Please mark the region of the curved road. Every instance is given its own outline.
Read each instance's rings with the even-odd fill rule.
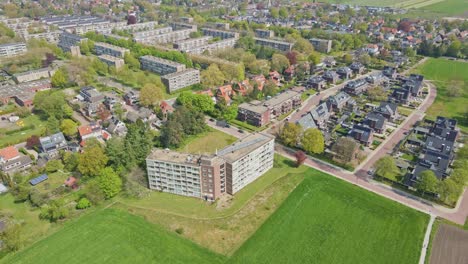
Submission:
[[[383,185],[371,181],[368,177],[367,172],[379,158],[387,155],[404,136],[404,132],[409,131],[417,121],[424,117],[424,113],[434,101],[436,96],[436,88],[431,84],[427,82],[430,88],[428,96],[418,109],[413,112],[386,141],[379,146],[354,172],[350,172],[327,163],[311,158],[307,159],[304,164],[308,166],[319,170],[375,193],[425,213],[435,215],[449,220],[458,224],[464,224],[468,214],[468,192],[464,192],[456,208],[450,209],[433,204],[430,202],[402,191]],[[295,159],[294,156],[295,151],[278,144],[276,146],[276,152],[291,159]]]

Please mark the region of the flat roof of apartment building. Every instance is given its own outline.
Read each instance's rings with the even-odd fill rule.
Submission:
[[[105,47],[110,49],[117,50],[123,52],[129,52],[129,49],[124,48],[110,44],[102,42],[97,42],[95,43],[95,47],[98,46]]]
[[[263,133],[252,133],[246,137],[239,140],[225,148],[219,151],[218,151],[217,155],[223,158],[228,162],[234,162],[240,159],[268,142],[274,140],[274,136],[269,134]]]
[[[199,72],[199,70],[190,68],[177,72],[171,73],[161,76],[161,78],[165,79],[169,79],[178,77],[186,74],[190,72]]]
[[[240,104],[239,107],[240,108],[248,110],[255,113],[262,114],[267,111],[268,111],[268,107],[264,105],[264,103],[260,101],[256,100],[249,102]]]
[[[300,93],[294,90],[290,89],[276,95],[270,99],[269,98],[266,102],[265,100],[265,105],[270,106],[275,106],[284,102],[295,96],[300,95]]]
[[[171,163],[175,163],[184,164],[192,166],[198,166],[201,155],[197,155],[193,154],[183,153],[167,149],[157,149],[157,148],[152,150],[152,151],[147,158],[149,160],[157,160]]]
[[[110,55],[104,54],[97,57],[100,58],[104,60],[115,62],[123,60],[122,58],[115,57]]]
[[[163,64],[175,66],[175,67],[183,65],[183,64],[169,60],[164,59],[150,55],[146,55],[139,58],[142,59],[147,60],[149,61]]]

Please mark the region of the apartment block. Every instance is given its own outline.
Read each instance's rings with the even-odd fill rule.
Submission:
[[[256,44],[259,45],[268,47],[279,50],[284,51],[291,51],[294,44],[288,42],[275,40],[262,38],[254,38]]]
[[[73,15],[71,16],[67,15],[65,16],[61,16],[43,17],[40,21],[48,25],[52,25],[57,27],[61,30],[81,35],[91,31],[97,31],[101,33],[110,33],[113,28],[117,28],[125,26],[128,23],[124,22],[118,22],[112,23],[109,21],[98,17],[90,16],[77,16]]]
[[[116,57],[124,58],[125,53],[130,52],[128,49],[113,45],[101,42],[96,42],[94,45],[94,49],[96,54],[99,55],[104,55],[104,54]]]
[[[163,59],[149,55],[145,55],[145,56],[140,57],[141,68],[144,70],[150,71],[156,73],[160,75],[164,75],[176,72],[182,71],[186,69],[186,66],[182,64],[168,60]]]
[[[0,58],[3,57],[12,57],[24,54],[27,50],[26,44],[24,43],[11,43],[7,44],[4,44],[0,45]]]
[[[172,32],[172,28],[170,27],[164,27],[160,28],[149,30],[138,32],[136,32],[132,35],[134,36],[134,40],[138,42],[138,41],[142,41],[144,39],[162,34]]]
[[[273,38],[274,36],[274,31],[270,30],[260,29],[256,29],[255,31],[255,35],[260,38]]]
[[[190,33],[195,32],[196,28],[195,29],[191,28],[187,28],[173,31],[173,27],[167,27],[148,31],[138,32],[134,34],[134,41],[145,44],[163,44],[175,42],[186,39],[190,38]]]
[[[173,47],[178,50],[183,51],[191,50],[200,46],[202,46],[207,45],[212,38],[211,36],[205,36],[203,37],[189,39],[178,41],[173,44]]]
[[[114,66],[117,69],[119,69],[123,67],[125,63],[124,60],[124,59],[105,54],[103,55],[98,56],[99,59],[105,63],[110,66]]]
[[[197,31],[198,28],[197,25],[188,23],[178,22],[171,22],[170,25],[174,31],[180,30],[189,29],[193,31]]]
[[[156,149],[152,151],[146,160],[149,185],[150,189],[186,196],[194,197],[212,201],[218,198],[225,193],[234,194],[258,178],[271,168],[273,167],[274,149],[274,137],[270,135],[258,133],[252,134],[240,140],[220,151],[214,154],[208,155],[198,155],[181,153],[169,150]]]
[[[230,31],[226,31],[208,28],[201,28],[202,32],[205,36],[218,37],[222,39],[235,38],[239,38],[239,33]]]
[[[193,69],[188,69],[168,74],[165,75],[161,77],[162,82],[163,82],[168,89],[170,93],[186,87],[191,85],[200,83],[200,74],[199,70]]]
[[[67,52],[71,52],[72,47],[75,46],[80,46],[81,43],[87,41],[87,38],[82,37],[78,35],[72,34],[67,32],[63,32],[59,37],[59,40],[58,45],[63,51]]]
[[[14,74],[13,77],[16,83],[20,83],[33,81],[41,79],[50,78],[55,72],[55,70],[50,68],[41,68],[43,69],[34,70],[26,72]]]
[[[293,89],[290,89],[275,96],[263,102],[255,100],[247,103],[243,103],[238,106],[238,114],[237,119],[248,123],[252,125],[260,127],[265,125],[269,123],[271,119],[273,119],[283,114],[285,114],[293,110],[298,108],[301,104],[301,92],[297,91]]]
[[[46,42],[57,44],[59,40],[61,33],[60,31],[50,31],[46,32],[33,34],[29,34],[29,33],[24,35],[25,40],[28,41],[31,39],[42,39],[48,41]]]
[[[327,53],[331,52],[332,46],[332,41],[330,40],[314,38],[308,40],[313,45],[314,49],[318,51],[323,53]]]

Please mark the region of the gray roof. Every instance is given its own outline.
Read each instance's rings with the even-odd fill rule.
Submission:
[[[317,128],[317,126],[315,122],[311,113],[307,113],[307,114],[300,118],[296,123],[300,125],[303,129],[316,128]]]

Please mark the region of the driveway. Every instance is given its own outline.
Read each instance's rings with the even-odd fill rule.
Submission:
[[[247,131],[243,130],[245,132],[241,133],[240,134],[239,129],[233,126],[228,127],[230,128],[218,126],[216,124],[216,120],[206,116],[205,119],[207,125],[217,130],[221,131],[225,133],[233,136],[240,139],[245,137],[250,134]],[[214,120],[215,121],[210,121],[210,119]]]

